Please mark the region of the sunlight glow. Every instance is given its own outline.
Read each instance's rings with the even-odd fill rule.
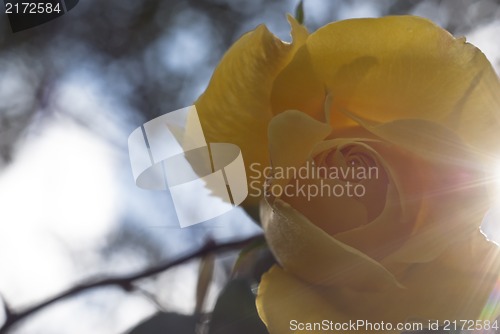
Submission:
[[[58,291],[74,279],[74,268],[68,250],[86,249],[100,240],[113,228],[117,213],[116,192],[117,186],[114,181],[110,159],[110,153],[101,142],[87,131],[71,122],[53,122],[31,138],[21,147],[15,160],[0,176],[0,201],[2,205],[0,231],[0,262],[10,275],[0,275],[0,289],[9,294],[5,297],[20,303],[27,303]]]

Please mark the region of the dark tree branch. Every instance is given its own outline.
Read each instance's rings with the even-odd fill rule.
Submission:
[[[178,259],[165,262],[139,272],[123,276],[115,276],[93,279],[81,283],[46,300],[18,312],[11,310],[7,314],[6,320],[0,328],[0,334],[6,334],[11,328],[22,320],[46,307],[66,298],[72,297],[88,290],[108,286],[118,286],[127,291],[134,290],[134,282],[144,278],[151,277],[190,260],[212,253],[219,253],[242,248],[255,241],[264,239],[262,234],[241,240],[224,243],[218,243],[210,242],[201,248],[178,258]]]
[[[155,295],[151,292],[146,289],[141,287],[138,285],[134,285],[133,287],[134,291],[138,292],[154,305],[157,310],[166,313],[168,312]]]

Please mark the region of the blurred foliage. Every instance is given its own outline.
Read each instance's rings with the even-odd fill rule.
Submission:
[[[203,316],[188,316],[171,313],[167,313],[161,312],[142,322],[126,334],[164,334],[168,333],[185,334],[205,333],[210,334],[268,334],[264,324],[261,321],[257,313],[255,302],[255,296],[252,291],[249,282],[243,279],[236,279],[229,282],[221,293],[215,306],[213,313],[209,315],[209,322],[202,322]]]
[[[303,24],[304,22],[304,1],[302,0],[300,0],[295,10],[295,19],[296,19],[298,23]]]
[[[265,240],[257,241],[246,247],[241,251],[233,268],[231,277],[236,278],[242,278],[246,279],[250,282],[256,284],[260,282],[261,276],[273,266],[277,262],[269,249]]]
[[[255,304],[255,296],[252,292],[250,284],[245,279],[237,279],[229,282],[220,295],[212,315],[209,327],[209,334],[268,334],[266,328],[258,316]]]
[[[126,334],[152,334],[183,333],[188,334],[195,333],[196,324],[196,320],[195,316],[189,316],[172,313],[159,313],[142,322],[136,327]]]

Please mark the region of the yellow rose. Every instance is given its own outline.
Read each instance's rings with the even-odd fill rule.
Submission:
[[[395,324],[416,319],[427,325],[429,320],[493,319],[500,314],[493,291],[500,271],[498,248],[481,234],[479,227],[490,202],[489,185],[493,158],[500,138],[500,84],[488,61],[478,49],[422,18],[402,16],[376,19],[356,19],[332,23],[311,34],[291,19],[293,43],[287,44],[276,38],[263,26],[243,36],[224,56],[205,92],[196,103],[208,142],[231,142],[241,147],[249,176],[256,166],[262,171],[272,162],[274,177],[266,188],[270,196],[261,203],[261,219],[268,243],[279,263],[263,276],[259,289],[257,304],[259,314],[272,334],[301,332],[297,323],[317,323],[325,319],[337,322],[362,320]],[[375,171],[377,177],[347,172],[349,168]],[[246,202],[247,207],[255,206],[261,198],[251,195]],[[263,173],[259,173],[258,186],[263,187]],[[308,173],[284,173],[300,170]],[[327,192],[318,196],[318,188]]]

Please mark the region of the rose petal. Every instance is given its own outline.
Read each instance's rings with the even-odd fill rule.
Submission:
[[[469,235],[470,239],[483,239],[482,247],[478,248],[470,247],[470,241],[465,242],[461,241],[455,243],[439,258],[434,261],[426,263],[417,263],[407,267],[396,276],[405,287],[404,291],[390,291],[384,294],[362,294],[358,292],[346,289],[339,293],[335,293],[335,298],[346,303],[345,308],[357,308],[362,312],[370,313],[375,319],[382,319],[388,315],[401,319],[410,317],[424,320],[431,319],[441,320],[476,319],[483,319],[494,320],[500,313],[498,300],[494,300],[493,305],[489,305],[489,312],[483,312],[494,291],[499,278],[500,266],[500,260],[498,247],[492,243],[487,243],[483,236],[479,236],[479,230]],[[455,262],[451,263],[451,257]]]
[[[259,287],[257,300],[256,302],[259,315],[267,327],[271,334],[288,333],[296,333],[300,331],[292,332],[290,328],[290,320],[296,320],[299,322],[320,322],[326,319],[338,322],[347,320],[342,314],[339,309],[336,309],[334,304],[302,281],[289,274],[279,267],[275,265],[266,273],[262,277]],[[305,306],[307,310],[305,313]]]
[[[344,110],[343,112],[376,136],[386,141],[402,148],[424,159],[430,160],[446,164],[464,165],[469,168],[474,167],[474,163],[483,157],[479,154],[460,138],[458,134],[438,123],[421,119],[400,119],[385,123],[379,123],[368,120],[358,116],[348,111]],[[481,166],[478,162],[475,167],[479,168]]]
[[[391,175],[398,180],[398,186],[406,212],[405,216],[414,220],[414,230],[410,239],[397,251],[388,258],[388,262],[402,262],[406,263],[431,261],[441,254],[451,243],[465,238],[480,225],[484,215],[490,204],[486,183],[481,168],[481,159],[451,131],[435,123],[423,120],[399,120],[382,125],[372,126],[362,122],[368,129],[390,143],[402,147],[414,157],[406,157],[398,149],[379,145],[376,149],[384,158],[392,170]]]
[[[315,155],[322,151],[349,145],[356,145],[359,150],[363,150],[377,161],[377,166],[382,169],[386,180],[367,180],[363,183],[367,191],[366,196],[356,200],[357,204],[369,208],[377,207],[381,200],[383,210],[374,220],[363,226],[332,235],[338,240],[351,246],[376,259],[381,259],[399,247],[408,237],[414,228],[415,212],[414,205],[421,203],[415,200],[409,201],[409,197],[414,195],[406,192],[407,185],[401,182],[398,173],[407,173],[408,168],[400,170],[394,165],[393,161],[387,161],[385,155],[387,147],[378,141],[371,139],[349,138],[339,138],[324,141],[318,144],[313,151]],[[332,214],[324,214],[325,210],[320,211],[316,215],[321,217],[322,212],[324,221],[340,221],[348,212],[345,206],[344,209],[336,211],[332,218]],[[309,208],[309,203],[304,203],[302,207],[298,203],[294,207],[302,211],[304,207]],[[406,156],[396,156],[406,163]],[[336,203],[330,199],[332,206]],[[378,152],[381,148],[385,148],[382,152]],[[320,225],[315,219],[315,225]],[[393,153],[394,149],[389,151]]]
[[[500,313],[500,305],[497,294],[500,265],[498,249],[494,244],[486,242],[478,233],[470,238],[477,244],[473,248],[469,243],[457,243],[437,261],[407,267],[400,275],[404,289],[393,289],[386,291],[358,291],[344,287],[336,287],[314,286],[299,279],[289,272],[276,266],[263,276],[258,292],[257,307],[260,315],[268,327],[271,334],[288,332],[291,319],[301,322],[320,322],[324,319],[340,322],[363,320],[375,323],[390,323],[394,326],[401,322],[415,321],[427,326],[428,320],[449,321],[466,319],[479,320],[494,320]],[[455,258],[456,264],[449,264],[449,258]],[[362,333],[372,333],[361,328]],[[307,305],[307,312],[304,312],[304,305]],[[342,333],[352,333],[347,330]]]
[[[310,56],[306,48],[299,48],[292,62],[277,76],[273,86],[271,97],[271,105],[274,114],[278,114],[284,111],[293,109],[301,111],[320,121],[325,121],[324,106],[326,95],[326,88],[324,84],[316,75],[312,66]]]
[[[253,163],[259,163],[262,168],[268,165],[267,140],[267,128],[272,115],[269,103],[271,86],[276,76],[291,59],[298,47],[304,43],[307,36],[307,32],[304,27],[299,25],[293,18],[289,17],[292,28],[293,44],[283,42],[269,32],[266,27],[262,25],[240,38],[226,53],[214,73],[207,89],[195,103],[206,138],[208,142],[227,142],[235,144],[241,148],[247,169]],[[247,199],[257,205],[258,199],[251,196]]]
[[[367,208],[354,196],[339,196],[334,194],[342,192],[347,193],[345,181],[334,179],[301,179],[299,178],[292,181],[287,187],[291,187],[281,199],[288,203],[295,209],[302,214],[315,225],[320,228],[329,235],[334,235],[339,232],[353,229],[361,225],[368,223],[368,215]],[[303,192],[298,191],[302,187]]]
[[[269,147],[271,160],[273,168],[298,168],[304,164],[310,157],[312,150],[316,144],[325,138],[330,134],[331,130],[329,125],[315,120],[306,114],[296,110],[289,110],[274,117],[269,124]],[[283,178],[272,181],[274,185],[283,186],[288,183],[289,179]]]
[[[394,184],[390,183],[385,198],[386,202],[385,207],[381,214],[373,221],[366,225],[334,235],[335,239],[361,251],[375,259],[380,259],[386,256],[407,241],[408,237],[414,225],[404,223],[401,218],[401,207],[399,195],[396,190]]]
[[[328,167],[334,167],[339,169],[348,167],[345,161],[341,161],[336,158],[343,155],[337,153],[344,148],[351,146],[356,148],[359,153],[363,152],[365,156],[370,157],[377,161],[376,166],[367,166],[365,170],[373,179],[369,178],[361,182],[367,191],[365,195],[357,200],[363,203],[367,209],[370,221],[378,215],[383,208],[387,184],[390,181],[387,174],[390,170],[382,158],[370,145],[378,142],[377,140],[366,138],[357,138],[339,138],[322,141],[314,147],[312,155],[316,157],[329,151],[335,150],[334,158]],[[371,174],[369,168],[376,167],[377,171],[374,176]]]
[[[334,239],[325,232],[313,224],[299,212],[292,208],[289,204],[277,199],[272,206],[266,201],[261,205],[261,218],[268,244],[278,260],[284,268],[303,280],[313,284],[328,286],[344,286],[366,291],[394,288],[402,288],[394,277],[383,266],[359,251]]]
[[[372,133],[396,147],[389,147],[372,143],[386,162],[386,167],[397,186],[403,208],[404,220],[411,219],[415,222],[413,235],[407,243],[387,259],[388,263],[400,261],[406,263],[431,261],[441,254],[450,244],[465,237],[479,226],[490,202],[481,163],[482,157],[461,140],[459,136],[451,130],[431,121],[415,119],[403,119],[380,124],[367,120],[347,112],[345,112]],[[401,147],[415,157],[407,157],[397,147]],[[457,202],[466,204],[457,208]],[[460,174],[465,174],[464,179],[459,178]],[[455,173],[458,177],[454,178]]]
[[[410,238],[402,247],[382,261],[387,265],[391,263],[413,263],[430,262],[439,256],[453,243],[466,241],[474,231],[478,231],[480,225],[487,208],[485,201],[481,201],[482,197],[480,191],[476,196],[457,192],[456,194],[445,196],[426,197],[422,205],[421,213],[417,219],[424,222],[417,222],[417,227]]]
[[[334,113],[344,108],[364,118],[379,122],[389,122],[394,120],[411,118],[428,120],[441,123],[453,129],[473,145],[487,152],[498,152],[499,127],[500,123],[500,84],[494,71],[485,56],[474,46],[465,42],[464,38],[457,39],[427,19],[409,16],[391,16],[377,19],[357,19],[335,22],[320,28],[307,39],[306,48],[317,77],[327,86],[335,102]]]

